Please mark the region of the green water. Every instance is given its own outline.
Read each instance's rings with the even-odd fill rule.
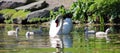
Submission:
[[[37,24],[35,25],[0,25],[0,53],[56,53],[55,50],[55,48],[51,48],[50,46],[48,33],[49,31],[49,27],[42,26],[43,34],[41,35],[34,35],[34,37],[32,39],[28,40],[26,39],[25,34],[28,30],[31,31],[35,30],[39,30],[39,27],[42,25],[37,25]],[[65,52],[63,53],[120,53],[120,29],[119,25],[95,25],[89,26],[90,31],[91,30],[100,31],[105,31],[105,29],[110,27],[111,28],[111,32],[108,35],[109,39],[110,37],[110,41],[108,44],[104,38],[102,39],[98,39],[94,37],[94,34],[93,37],[89,37],[89,41],[86,41],[85,38],[84,33],[84,29],[85,25],[76,24],[78,25],[74,25],[74,27],[71,33],[71,34],[73,37],[73,47],[69,48],[64,48],[64,52],[63,50],[61,53]],[[8,36],[7,33],[9,30],[15,30],[15,27],[19,27],[20,29],[19,33],[19,37],[17,38],[14,36]]]

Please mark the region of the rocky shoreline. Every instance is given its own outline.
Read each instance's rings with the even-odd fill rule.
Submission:
[[[50,16],[50,10],[59,10],[57,9],[61,6],[63,6],[67,9],[69,9],[70,5],[74,2],[76,1],[74,0],[65,1],[67,0],[63,1],[65,0],[0,0],[0,10],[4,9],[8,9],[23,10],[27,10],[31,11],[26,17],[24,20],[19,19],[19,17],[18,17],[15,19],[14,19],[13,23],[15,20],[15,23],[20,24],[26,24],[28,20],[32,18],[37,18],[35,17],[39,18],[42,18]],[[4,21],[4,15],[2,14],[0,14],[0,20],[1,22],[0,23],[3,23]]]

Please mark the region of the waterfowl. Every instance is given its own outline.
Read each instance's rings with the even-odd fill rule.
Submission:
[[[89,30],[87,25],[84,29],[85,36],[85,40],[88,40],[89,38],[89,36],[95,35],[96,31],[94,30]]]
[[[11,30],[7,32],[8,34],[8,36],[14,36],[18,37],[19,27],[17,27],[16,30]]]
[[[33,39],[33,36],[36,35],[42,35],[42,28],[41,26],[39,30],[29,31],[27,31],[26,34],[25,34],[27,39]]]
[[[107,41],[111,40],[108,38],[108,32],[110,32],[110,28],[107,28],[105,32],[101,32],[100,30],[100,32],[96,32],[96,37],[99,38],[106,38]]]
[[[73,26],[72,21],[70,17],[63,17],[63,15],[58,15],[55,20],[52,20],[50,24],[49,37],[50,39],[51,47],[56,48],[57,48],[57,51],[59,51],[65,47],[67,47],[67,48],[72,46],[72,41],[71,37],[72,37],[70,34],[71,31]]]

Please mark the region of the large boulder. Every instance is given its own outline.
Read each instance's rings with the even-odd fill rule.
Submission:
[[[50,16],[50,12],[51,10],[56,11],[58,11],[59,7],[64,6],[61,4],[57,5],[50,5],[47,7],[43,9],[34,11],[29,14],[28,15],[26,18],[27,21],[31,20],[31,18],[46,18]],[[48,4],[49,4],[49,3],[48,2]]]
[[[34,11],[37,10],[42,9],[48,6],[48,2],[47,4],[46,1],[37,1],[39,2],[34,2],[27,5],[15,8],[15,9],[20,10],[21,9]]]
[[[47,8],[40,10],[34,11],[28,14],[28,15],[26,18],[28,22],[31,18],[45,18],[50,16],[50,12],[51,10],[56,11],[58,11],[59,7],[64,6],[62,5],[60,6],[48,6]]]
[[[26,0],[0,0],[0,9],[13,8],[14,8],[24,5],[26,2]]]
[[[29,14],[28,13],[27,20],[28,21],[32,18],[37,18],[48,17],[50,12],[49,10],[42,9],[44,10],[40,10],[32,12]]]

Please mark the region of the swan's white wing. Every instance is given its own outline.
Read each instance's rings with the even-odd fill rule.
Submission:
[[[58,28],[56,26],[55,20],[52,20],[50,24],[50,28],[49,33],[50,37],[52,37],[56,36],[58,32]]]

